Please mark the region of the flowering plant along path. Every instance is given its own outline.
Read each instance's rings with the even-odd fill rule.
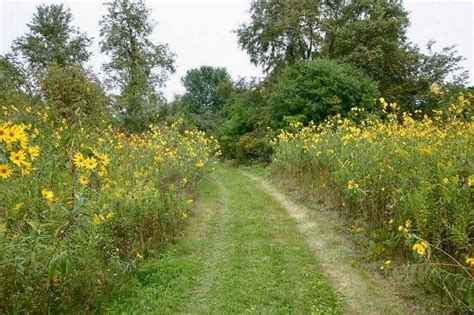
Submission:
[[[137,285],[121,298],[108,310],[112,313],[194,313],[254,313],[357,314],[407,314],[420,312],[398,297],[393,289],[382,279],[372,277],[354,265],[354,255],[330,224],[312,211],[291,200],[268,181],[254,173],[221,165],[199,184],[198,191],[200,198],[196,203],[195,215],[190,217],[183,237],[160,258],[144,264],[137,274]]]

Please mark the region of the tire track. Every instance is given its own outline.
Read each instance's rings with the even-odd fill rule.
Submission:
[[[347,305],[349,314],[419,314],[420,310],[409,304],[397,295],[394,288],[386,281],[353,266],[356,259],[354,254],[343,237],[335,231],[334,226],[331,222],[305,207],[294,202],[263,178],[256,176],[245,171],[240,172],[249,178],[282,206],[297,224],[299,229],[313,250],[321,266],[333,285],[333,289],[340,295]]]

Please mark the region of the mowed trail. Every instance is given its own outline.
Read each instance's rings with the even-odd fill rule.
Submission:
[[[404,304],[381,279],[372,279],[362,271],[351,265],[351,261],[354,257],[344,242],[327,223],[310,214],[309,210],[295,203],[262,178],[247,172],[221,165],[201,182],[198,188],[200,198],[196,204],[195,213],[190,220],[183,236],[158,259],[148,262],[138,270],[136,284],[107,310],[111,313],[160,314],[178,313],[201,314],[255,313],[340,314],[405,314],[415,312]]]
[[[350,314],[412,314],[421,312],[398,296],[394,288],[386,281],[357,267],[356,256],[351,247],[347,245],[347,241],[337,231],[334,223],[312,210],[294,201],[266,180],[243,170],[244,175],[251,179],[257,186],[261,188],[282,206],[296,223],[300,232],[312,249],[324,272],[329,278],[333,288],[344,301]]]

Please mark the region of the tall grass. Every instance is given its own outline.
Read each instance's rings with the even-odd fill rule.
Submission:
[[[206,137],[204,133],[194,130],[181,131],[180,122],[164,127],[151,126],[148,131],[138,135],[128,135],[102,123],[92,125],[85,122],[70,124],[45,105],[39,108],[24,104],[3,105],[0,126],[0,313],[7,312],[15,313],[82,312],[97,310],[99,298],[105,292],[121,287],[136,264],[155,253],[176,235],[189,213],[193,199],[193,187],[217,147],[217,142]]]
[[[371,238],[368,247],[373,258],[389,261],[381,269],[389,269],[392,257],[402,257],[408,262],[419,262],[418,268],[422,268],[426,279],[442,289],[454,307],[463,310],[471,310],[474,306],[474,249],[473,245],[474,231],[473,193],[474,189],[474,122],[472,118],[472,95],[461,95],[444,111],[437,111],[432,118],[413,115],[400,112],[398,105],[380,100],[382,117],[369,115],[362,109],[352,108],[352,119],[336,117],[319,126],[294,124],[291,130],[282,131],[274,141],[276,152],[272,166],[274,172],[283,176],[295,178],[301,183],[307,183],[331,196],[337,208],[347,217],[357,223],[354,230]]]

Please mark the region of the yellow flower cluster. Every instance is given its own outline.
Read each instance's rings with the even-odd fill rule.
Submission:
[[[40,150],[38,146],[29,146],[29,137],[26,130],[32,127],[21,124],[14,124],[10,121],[6,122],[0,123],[0,179],[7,179],[13,176],[15,172],[14,169],[18,169],[18,173],[24,175],[30,174],[32,167],[32,162],[40,155]],[[33,134],[36,138],[37,133]]]
[[[429,244],[425,241],[421,241],[416,243],[412,246],[413,251],[415,251],[418,255],[422,256],[426,254],[427,249],[429,248]]]
[[[83,170],[78,180],[81,185],[87,185],[89,182],[89,178],[92,172],[96,171],[101,178],[107,174],[107,167],[110,163],[110,159],[108,155],[104,153],[100,153],[95,150],[92,150],[92,155],[85,157],[81,152],[77,152],[74,156],[73,161],[74,166],[80,170]]]
[[[110,220],[114,217],[114,213],[113,212],[109,212],[107,215],[97,214],[94,215],[91,222],[94,225],[99,225],[104,222],[108,220]]]
[[[354,179],[350,179],[348,182],[347,186],[349,190],[353,190],[358,188],[359,186],[355,180]]]
[[[152,126],[141,134],[129,134],[90,117],[80,116],[74,121],[63,119],[54,108],[38,101],[34,110],[27,99],[15,106],[0,105],[0,171],[0,229],[2,248],[0,277],[3,286],[15,288],[5,299],[12,300],[33,288],[49,288],[54,281],[56,293],[68,299],[74,298],[69,288],[84,285],[96,293],[106,288],[98,279],[106,279],[113,274],[125,270],[134,259],[144,259],[147,253],[155,252],[167,240],[178,234],[191,212],[194,189],[192,189],[219,148],[216,140],[197,130],[185,130],[181,120],[171,125]],[[30,261],[31,270],[56,270],[67,259],[72,265],[60,273],[39,279],[19,269],[23,267],[16,261]],[[86,277],[70,277],[69,270],[85,268]],[[61,259],[53,258],[54,253],[60,253]],[[38,300],[47,300],[46,296],[39,296]],[[81,265],[74,257],[81,257]]]
[[[405,252],[400,240],[401,235],[410,245],[411,249],[424,257],[430,248],[429,244],[441,244],[435,255],[446,253],[460,261],[470,254],[472,227],[472,188],[474,184],[474,116],[473,105],[474,96],[471,92],[451,98],[444,109],[436,110],[427,115],[418,110],[412,113],[403,112],[398,104],[388,102],[383,98],[377,100],[382,114],[374,114],[358,108],[351,110],[351,119],[337,115],[318,125],[311,123],[306,126],[296,122],[280,132],[271,142],[275,147],[272,166],[273,171],[317,188],[324,189],[324,193],[333,194],[333,198],[349,216],[365,220],[368,231],[382,228],[400,247],[400,252]],[[443,97],[443,90],[434,84],[431,88],[433,94]],[[405,222],[397,225],[399,233],[393,233],[393,222]],[[412,239],[424,239],[413,244]],[[323,188],[332,187],[330,191]],[[471,265],[471,260],[466,264]]]

